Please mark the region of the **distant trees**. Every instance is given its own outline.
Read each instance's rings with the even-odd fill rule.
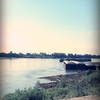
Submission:
[[[27,54],[19,53],[14,53],[11,51],[8,53],[0,53],[0,57],[6,57],[13,58],[11,57],[16,58],[100,58],[100,55],[96,55],[86,54],[83,55],[79,54],[74,54],[70,53],[66,55],[65,53],[55,53],[49,54],[41,52],[39,53],[25,53]]]
[[[66,56],[69,58],[100,58],[100,55],[95,55],[87,54],[81,55],[83,54],[74,54],[70,53]]]
[[[53,53],[52,56],[54,58],[66,58],[67,57],[65,53]]]

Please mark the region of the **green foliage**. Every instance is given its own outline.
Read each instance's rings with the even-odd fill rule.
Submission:
[[[14,92],[14,93],[6,95],[5,97],[4,95],[4,100],[56,100],[64,98],[78,97],[80,96],[95,95],[100,95],[100,80],[99,75],[100,77],[99,73],[100,71],[90,72],[89,70],[87,73],[87,75],[86,75],[79,80],[75,80],[71,82],[67,80],[66,81],[63,77],[62,79],[58,84],[56,87],[47,89],[40,88],[39,84],[41,83],[37,82],[36,86],[33,88],[26,89],[22,90],[19,90],[19,89]]]
[[[29,89],[21,90],[16,90],[15,93],[9,94],[4,97],[4,100],[46,100],[45,91],[45,90],[37,88],[31,89],[30,87]]]

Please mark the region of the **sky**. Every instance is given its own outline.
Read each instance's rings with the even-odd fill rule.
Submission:
[[[35,53],[44,52],[48,53],[57,52],[69,53],[88,54],[97,54],[99,51],[97,46],[96,35],[97,31],[96,20],[96,0],[4,0],[4,4],[3,25],[3,46],[2,51],[7,52],[11,51],[16,52],[21,52],[25,53],[28,52],[32,53],[37,52]]]

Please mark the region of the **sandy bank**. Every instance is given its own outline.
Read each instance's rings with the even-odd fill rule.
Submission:
[[[64,100],[100,100],[100,96],[84,96],[82,97],[78,97],[67,99],[61,99]]]

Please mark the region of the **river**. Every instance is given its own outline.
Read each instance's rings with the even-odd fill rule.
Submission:
[[[1,92],[0,95],[3,95],[14,92],[17,89],[22,89],[27,88],[34,87],[34,85],[35,85],[37,81],[44,82],[49,82],[49,80],[41,79],[38,78],[40,77],[56,75],[65,74],[69,74],[72,72],[65,72],[65,67],[64,63],[59,62],[59,59],[40,59],[24,58],[14,58],[10,59],[6,58],[0,58],[0,86],[1,86],[0,88]],[[93,62],[98,61],[100,61],[100,59],[92,59]]]
[[[47,80],[39,79],[39,77],[48,76],[63,74],[65,74],[65,69],[63,68],[65,68],[64,64],[59,62],[59,59],[39,59],[23,58],[24,59],[20,58],[16,58],[18,59],[13,58],[13,59],[0,58],[0,63],[2,63],[2,66],[0,68],[1,72],[0,77],[1,75],[0,81],[0,85],[2,89],[2,95],[9,93],[11,93],[13,92],[17,89],[23,89],[25,88],[34,87],[34,85],[35,85],[37,81],[44,82],[50,82]]]

